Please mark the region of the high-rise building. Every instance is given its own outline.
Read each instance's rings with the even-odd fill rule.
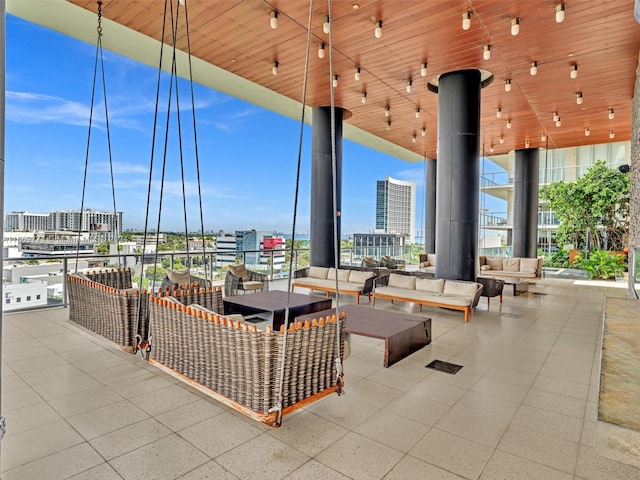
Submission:
[[[23,211],[24,212],[10,212],[5,215],[5,231],[12,232],[25,232],[42,231],[47,230],[48,219],[49,215],[47,214],[43,214],[31,213]]]
[[[412,182],[397,180],[387,176],[386,179],[377,181],[376,208],[376,231],[389,234],[396,234],[405,235],[407,239],[407,243],[413,243],[415,239],[415,223],[416,183]]]

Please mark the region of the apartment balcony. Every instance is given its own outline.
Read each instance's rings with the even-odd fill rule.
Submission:
[[[346,395],[328,397],[284,418],[282,428],[270,429],[240,415],[147,363],[67,321],[68,309],[58,307],[4,314],[3,352],[3,412],[8,428],[2,443],[2,479],[170,479],[225,478],[302,479],[319,478],[388,479],[421,478],[475,479],[511,478],[568,479],[640,479],[639,469],[601,456],[595,442],[604,296],[625,297],[624,285],[613,282],[582,282],[547,278],[531,285],[530,292],[515,297],[506,292],[503,304],[483,299],[467,325],[459,312],[425,307],[422,312],[403,303],[376,302],[376,307],[433,318],[433,343],[389,368],[383,368],[383,341],[352,335],[352,355],[344,363]],[[424,368],[434,358],[464,366],[455,376]],[[286,289],[287,283],[283,280],[272,282],[272,288]],[[347,295],[340,302],[354,301]]]

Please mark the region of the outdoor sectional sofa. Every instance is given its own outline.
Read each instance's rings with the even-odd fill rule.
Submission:
[[[480,283],[464,281],[424,278],[415,276],[392,273],[391,274],[377,278],[372,296],[374,306],[376,299],[387,299],[393,301],[404,301],[418,304],[421,312],[423,305],[427,305],[464,311],[464,321],[468,322],[470,311],[472,314],[477,304],[483,287]]]
[[[326,292],[327,296],[331,293],[336,293],[336,275],[337,277],[337,288],[340,293],[354,295],[358,304],[361,295],[366,295],[370,298],[373,287],[373,283],[376,276],[375,272],[350,269],[336,269],[332,267],[325,267],[312,266],[294,271],[294,277],[291,287],[292,292],[297,287]]]
[[[479,256],[480,270],[480,276],[502,277],[511,278],[532,279],[541,278],[543,257],[534,258],[514,257],[515,258],[497,257],[491,257]]]

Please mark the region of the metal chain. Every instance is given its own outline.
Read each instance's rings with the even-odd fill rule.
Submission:
[[[99,36],[102,36],[102,28],[101,24],[102,16],[102,2],[98,0],[98,13],[97,28],[97,32]]]

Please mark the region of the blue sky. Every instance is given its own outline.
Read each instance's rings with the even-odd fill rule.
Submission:
[[[5,211],[25,211],[42,214],[57,210],[80,209],[86,152],[95,47],[8,15],[7,32]],[[196,122],[205,230],[249,229],[291,231],[300,122],[292,120],[243,101],[195,84]],[[123,212],[124,229],[143,227],[147,202],[157,75],[156,70],[105,50],[105,71],[117,209]],[[375,226],[375,182],[388,176],[417,183],[416,228],[421,229],[424,222],[424,166],[422,162],[408,163],[344,139],[343,151],[342,234],[372,231]],[[99,82],[89,154],[85,208],[113,211],[113,207],[101,83]],[[167,163],[163,193],[161,230],[184,230],[184,220],[177,126],[174,114],[168,130]],[[182,120],[182,133],[188,229],[199,230],[199,213],[189,84],[181,80],[179,89]],[[164,75],[156,142],[149,223],[153,228],[157,225],[161,164],[163,158],[167,104],[168,77]],[[310,127],[305,127],[297,227],[298,234],[306,233],[309,227],[310,169]]]

